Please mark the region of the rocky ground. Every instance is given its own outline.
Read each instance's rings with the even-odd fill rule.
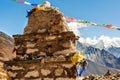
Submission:
[[[105,75],[101,76],[97,76],[96,74],[96,76],[90,75],[80,80],[119,80],[120,80],[120,72],[119,72],[115,74],[110,74],[112,73],[108,71]],[[81,79],[77,79],[79,80]]]

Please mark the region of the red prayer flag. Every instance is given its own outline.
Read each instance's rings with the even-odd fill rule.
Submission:
[[[66,20],[71,21],[75,21],[75,19],[67,16],[66,17],[65,16]]]
[[[104,27],[108,28],[112,28],[114,26],[111,24],[105,24]]]
[[[18,0],[19,3],[23,4],[25,3],[21,0]]]

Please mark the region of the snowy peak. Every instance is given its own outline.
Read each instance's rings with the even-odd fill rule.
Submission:
[[[80,42],[85,44],[87,46],[92,46],[96,48],[103,49],[107,49],[113,46],[116,47],[120,47],[120,38],[118,37],[111,38],[107,36],[101,35],[103,36],[98,37],[100,38],[93,37],[95,38],[85,38],[87,39],[83,38],[80,38],[79,42],[80,40]]]

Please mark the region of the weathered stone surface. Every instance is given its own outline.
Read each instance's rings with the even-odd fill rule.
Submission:
[[[27,42],[26,45],[27,48],[34,48],[36,44],[34,43]]]
[[[33,66],[29,67],[30,71],[32,69],[35,69],[35,66]]]
[[[29,78],[32,77],[39,77],[39,73],[36,69],[35,71],[28,71],[26,75],[25,73],[25,77]]]
[[[58,61],[66,61],[66,60],[65,56],[61,55],[59,56],[57,56],[56,59]]]
[[[71,64],[62,64],[63,67],[70,68],[74,65]]]
[[[118,72],[117,75],[117,77],[120,77],[120,72]]]
[[[69,55],[70,53],[74,53],[75,51],[75,49],[67,49],[63,50],[60,50],[53,53],[54,54],[62,54]]]
[[[11,66],[13,67],[10,66],[6,69],[18,70],[24,70],[24,68],[19,66]]]
[[[16,51],[17,55],[22,55],[22,56],[26,54],[36,54],[36,53],[41,55],[41,51],[43,53],[47,53],[44,55],[53,55],[53,53],[68,54],[69,54],[74,51],[75,53],[75,40],[77,39],[75,35],[74,36],[73,32],[67,31],[69,32],[65,32],[58,34],[51,34],[53,35],[47,34],[39,34],[23,35],[15,35],[13,36],[15,40],[16,48],[17,50]]]
[[[12,72],[10,71],[8,72],[9,76],[14,77],[16,77],[17,73],[18,72]]]
[[[35,79],[31,79],[34,80],[43,80],[41,78],[37,78]]]
[[[55,70],[55,76],[61,76],[63,72],[63,69],[59,69],[59,68]]]
[[[19,61],[19,64],[18,61],[11,61],[5,63],[8,64],[9,69],[7,70],[11,73],[8,73],[15,79],[23,78],[24,79],[29,79],[27,80],[32,79],[32,80],[36,79],[41,78],[41,79],[42,80],[42,78],[46,78],[55,79],[53,80],[57,79],[55,77],[67,78],[66,77],[70,78],[74,77],[75,73],[73,72],[72,68],[68,68],[62,65],[65,64],[67,65],[65,66],[69,65],[68,66],[72,63],[68,61],[59,61],[55,62],[55,61],[40,63],[42,62],[39,60],[32,60],[30,61]],[[24,70],[12,70],[10,66],[11,66],[14,65],[21,67],[24,67]]]
[[[46,76],[51,73],[51,71],[47,69],[41,69],[41,74],[45,76]]]
[[[44,80],[55,80],[52,78],[44,78]]]
[[[14,79],[17,80],[26,80],[22,78],[23,79]]]
[[[65,21],[64,17],[59,10],[55,9],[52,9],[48,11],[42,11],[42,10],[34,12],[33,15],[32,13],[30,17],[29,15],[28,22],[28,23],[24,30],[24,34],[37,33],[47,33],[45,32],[50,33],[59,33],[68,31],[68,27]]]
[[[76,80],[73,78],[58,78],[55,80]]]
[[[38,49],[27,49],[26,53],[28,54],[38,52]]]

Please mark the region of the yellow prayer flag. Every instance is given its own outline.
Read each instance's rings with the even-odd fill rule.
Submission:
[[[72,63],[75,64],[78,62],[79,62],[83,61],[84,57],[81,51],[77,52],[71,57],[71,59]]]

